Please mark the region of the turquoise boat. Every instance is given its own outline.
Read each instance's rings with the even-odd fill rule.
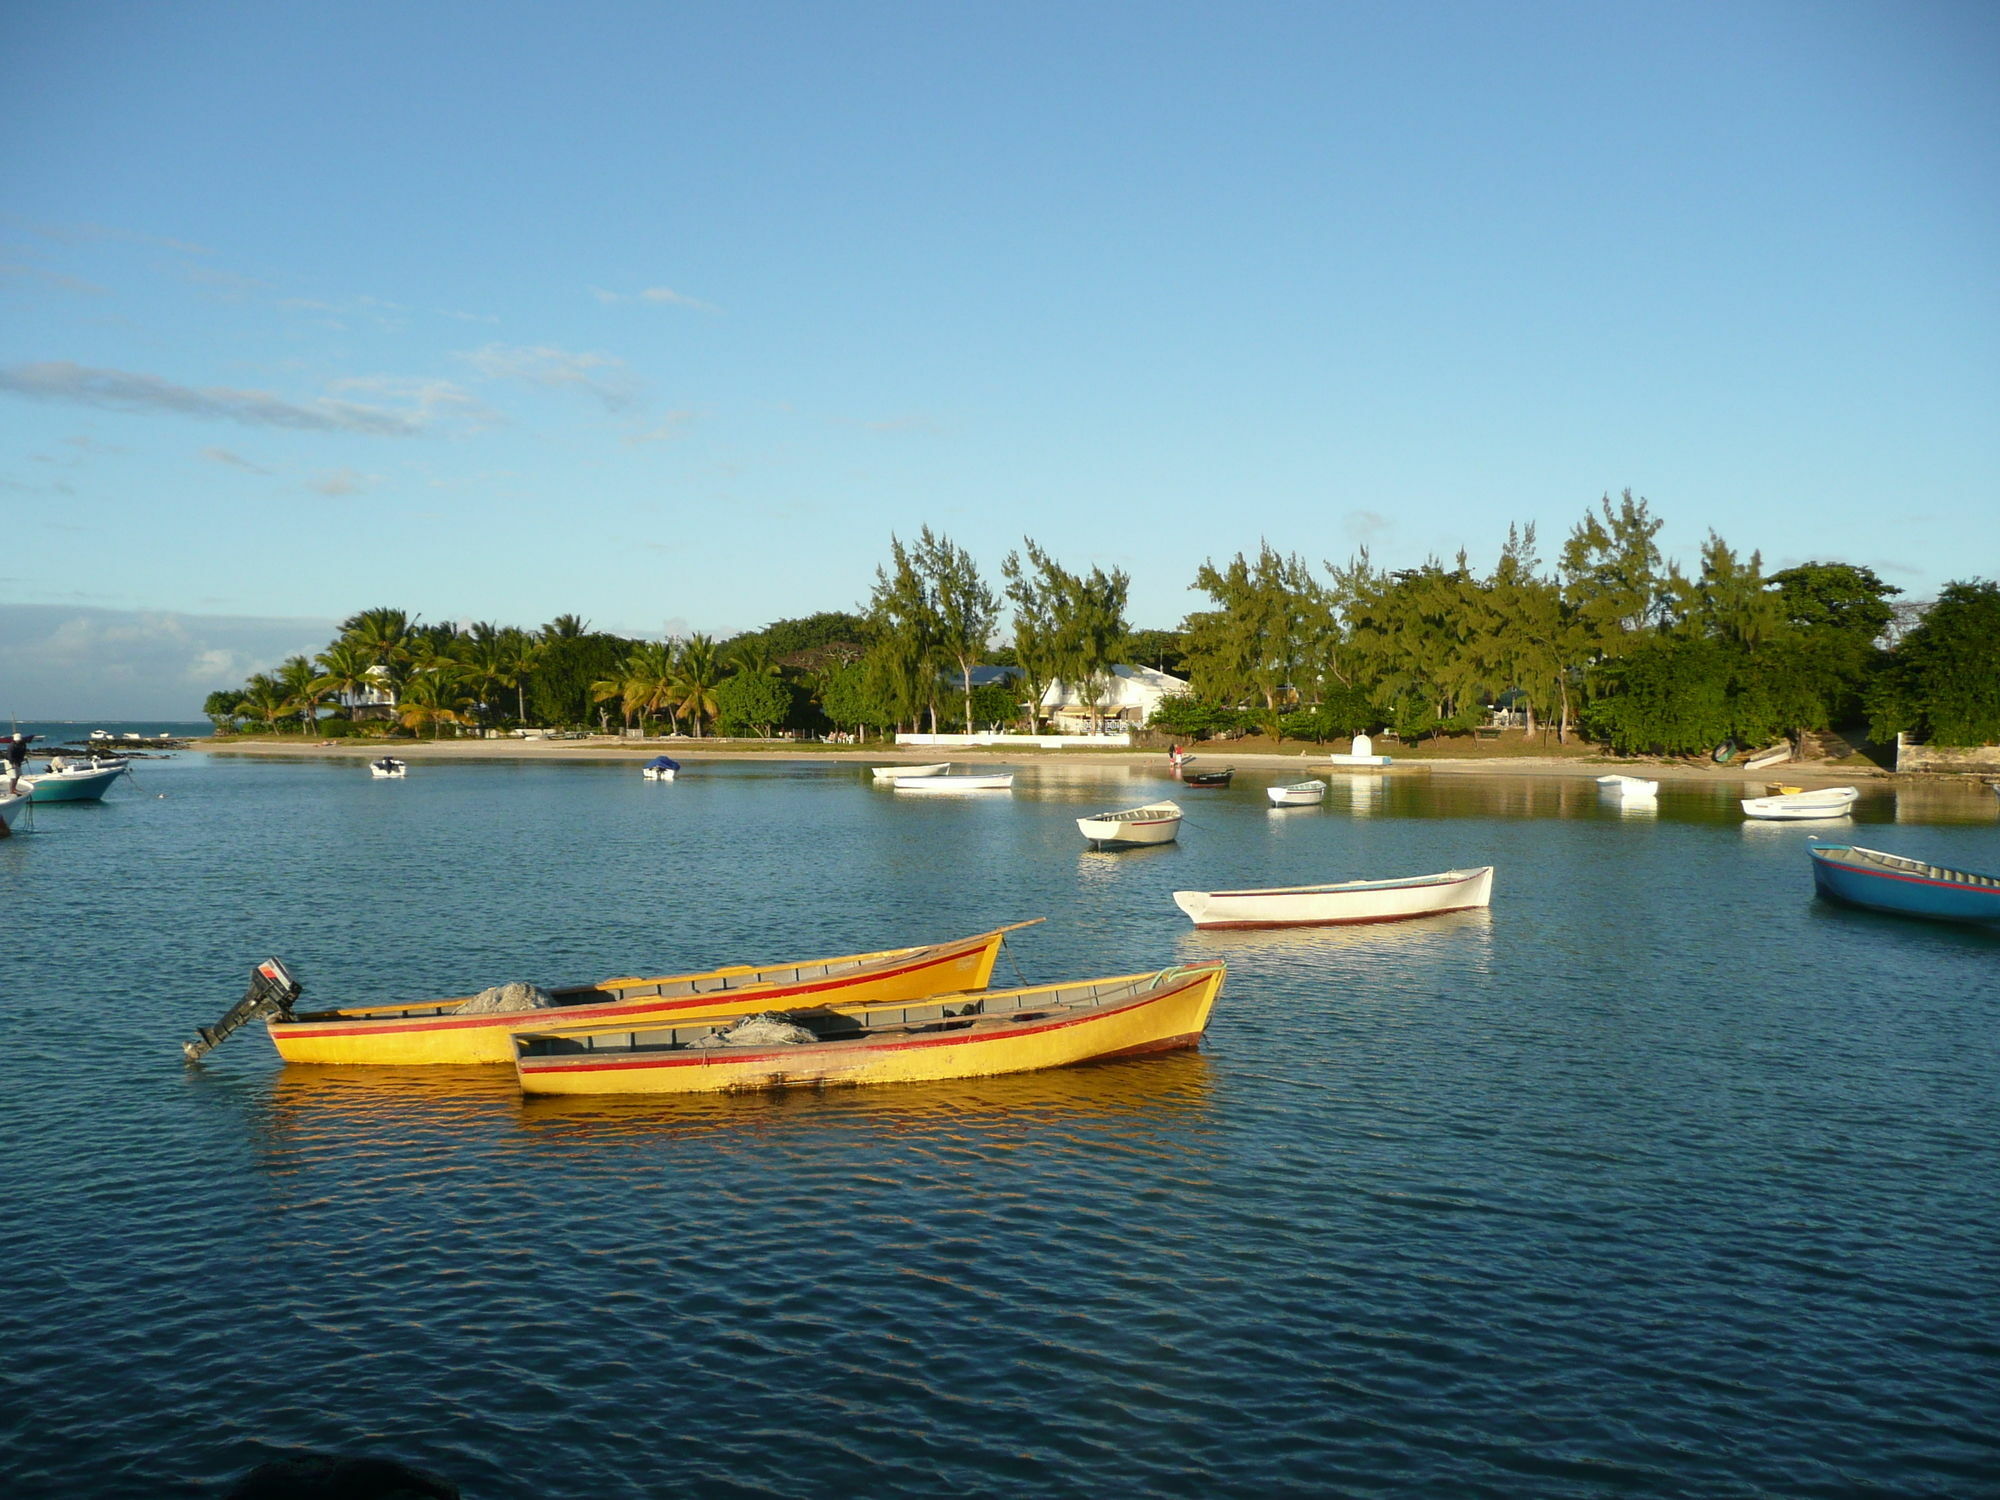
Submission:
[[[1810,848],[1816,891],[1823,897],[1854,906],[1932,920],[2000,924],[2000,876],[1935,865],[1902,856],[1853,846],[1823,845]]]
[[[92,762],[89,766],[69,767],[20,778],[20,785],[29,792],[30,800],[35,803],[101,800],[112,783],[130,770],[125,761],[111,762]]]

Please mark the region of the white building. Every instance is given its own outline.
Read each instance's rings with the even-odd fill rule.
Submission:
[[[1076,688],[1060,680],[1051,684],[1041,700],[1042,711],[1056,721],[1058,729],[1071,724],[1088,726],[1094,721],[1123,728],[1143,726],[1164,697],[1189,692],[1188,681],[1146,666],[1118,665],[1093,683]]]

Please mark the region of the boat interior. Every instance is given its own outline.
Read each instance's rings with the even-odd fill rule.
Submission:
[[[1905,857],[1878,851],[1843,847],[1818,849],[1814,851],[1821,859],[1851,865],[1858,868],[1885,867],[1896,871],[1935,880],[1991,889],[2000,889],[2000,877],[1933,865]]]

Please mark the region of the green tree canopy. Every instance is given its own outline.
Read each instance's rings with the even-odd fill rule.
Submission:
[[[1973,580],[1949,582],[1918,625],[1898,644],[1867,702],[1872,737],[1886,741],[1901,731],[1918,740],[1945,746],[1970,746],[2000,743],[2000,583]]]

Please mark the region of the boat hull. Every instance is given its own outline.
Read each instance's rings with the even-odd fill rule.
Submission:
[[[1816,893],[1841,904],[1927,920],[1985,924],[2000,923],[2000,877],[1937,866],[1848,845],[1810,849]]]
[[[1324,798],[1327,791],[1327,783],[1315,781],[1308,783],[1269,787],[1266,793],[1272,805],[1281,807],[1318,805]]]
[[[56,772],[21,778],[21,784],[29,790],[30,800],[37,803],[101,800],[114,781],[126,774],[126,767],[121,765],[96,770]]]
[[[1175,892],[1174,901],[1199,929],[1216,929],[1346,925],[1407,920],[1490,906],[1493,867],[1482,867],[1405,880],[1360,881],[1324,886],[1217,892]]]
[[[872,767],[871,774],[875,781],[892,781],[908,778],[914,779],[941,776],[948,772],[950,762],[920,765]]]
[[[886,1041],[861,1040],[761,1049],[745,1053],[730,1049],[683,1049],[670,1052],[528,1054],[534,1038],[523,1037],[515,1071],[525,1094],[688,1094],[937,1081],[1033,1071],[1183,1048],[1198,1044],[1224,977],[1222,965],[1163,972],[1155,991],[1093,1013],[1010,1023],[999,1017],[971,1027]]]
[[[1176,841],[1183,814],[1179,808],[1170,802],[1114,815],[1078,818],[1075,823],[1083,837],[1099,847],[1130,846],[1157,846]]]
[[[700,974],[606,981],[589,991],[606,995],[603,1001],[463,1017],[444,1009],[427,1015],[407,1015],[408,1007],[368,1007],[265,1023],[274,1045],[285,1062],[342,1065],[454,1065],[505,1064],[513,1061],[511,1034],[526,1029],[608,1022],[667,1023],[783,1006],[916,999],[948,991],[985,989],[1006,929],[951,943],[788,965],[716,970]],[[754,976],[788,970],[823,971],[791,982],[758,982]],[[462,1000],[437,1002],[438,1008],[462,1004]]]
[[[967,792],[1011,789],[1014,777],[1011,773],[1002,775],[970,776],[935,775],[914,778],[906,777],[894,778],[891,783],[897,792],[945,795]]]
[[[1858,795],[1855,788],[1832,788],[1813,791],[1741,800],[1741,808],[1746,817],[1769,821],[1805,821],[1835,819],[1848,816]]]
[[[29,803],[27,795],[17,794],[15,795],[0,795],[0,837],[9,834]]]

